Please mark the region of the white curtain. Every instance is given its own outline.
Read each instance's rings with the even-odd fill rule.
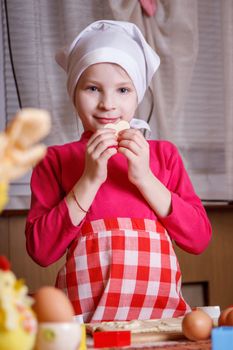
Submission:
[[[45,142],[49,145],[63,143],[78,138],[82,130],[67,96],[65,84],[65,74],[55,63],[54,56],[57,49],[68,42],[81,30],[92,21],[105,18],[132,21],[140,27],[149,42],[161,56],[161,67],[154,77],[151,87],[153,96],[148,92],[138,110],[137,117],[148,120],[152,104],[154,105],[150,120],[152,131],[151,138],[169,139],[177,145],[181,152],[198,194],[204,199],[233,200],[233,110],[232,106],[233,86],[233,27],[233,0],[203,0],[157,0],[156,12],[153,17],[148,17],[142,10],[139,0],[67,0],[7,0],[7,14],[4,1],[2,1],[2,42],[4,50],[5,99],[6,113],[1,119],[1,126],[11,118],[17,108],[17,96],[13,83],[7,35],[7,22],[9,26],[9,41],[12,52],[14,69],[22,105],[45,108],[51,112],[53,125],[51,133]],[[12,186],[13,199],[20,198],[17,202],[11,201],[10,207],[28,207],[30,194],[28,185],[30,174]]]
[[[161,58],[161,66],[152,83],[154,110],[150,123],[152,127],[152,137],[169,139],[177,145],[181,152],[197,192],[203,200],[224,200],[231,201],[233,197],[233,110],[232,106],[233,86],[233,0],[203,0],[188,1],[184,0],[157,0],[157,9],[154,17],[149,17],[144,14],[138,1],[108,0],[115,19],[120,19],[132,21],[140,27],[149,42],[156,50]],[[143,119],[145,117],[145,111],[149,111],[150,97],[148,94],[139,110]]]
[[[109,0],[109,4],[111,8],[115,19],[120,20],[132,21],[138,25],[149,43],[157,52],[161,59],[161,65],[152,82],[151,87],[153,91],[154,111],[151,121],[152,133],[152,137],[170,139],[174,137],[174,129],[181,114],[181,109],[184,104],[196,59],[198,46],[197,13],[197,1],[157,1],[157,8],[155,16],[151,17],[146,16],[137,0],[129,1],[120,0],[114,1]],[[142,118],[146,118],[145,108],[149,109],[151,102],[151,97],[149,93],[138,110]]]

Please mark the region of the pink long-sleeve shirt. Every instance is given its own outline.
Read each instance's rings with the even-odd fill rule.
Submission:
[[[36,166],[32,174],[31,185],[32,194],[31,207],[26,224],[26,236],[28,253],[37,263],[43,266],[48,266],[62,257],[71,243],[77,236],[84,221],[90,221],[99,219],[123,217],[130,218],[138,218],[157,219],[156,214],[133,184],[129,182],[127,172],[127,160],[123,155],[117,154],[110,158],[108,165],[108,178],[100,188],[84,220],[77,226],[73,225],[70,218],[65,197],[81,176],[84,168],[86,144],[90,136],[90,132],[85,132],[79,141],[63,145],[49,147],[46,157]],[[148,141],[150,148],[150,165],[153,173],[172,193],[172,211],[166,218],[158,218],[176,244],[186,251],[195,254],[201,253],[207,246],[211,237],[211,227],[203,205],[194,190],[177,149],[173,144],[167,141]]]

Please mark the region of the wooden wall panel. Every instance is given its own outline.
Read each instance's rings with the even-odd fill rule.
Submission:
[[[10,256],[9,255],[9,239],[8,222],[8,218],[1,218],[0,221],[0,255]]]
[[[27,253],[26,248],[24,229],[25,227],[25,217],[19,217],[15,216],[9,218],[9,250],[7,255],[11,261],[12,267],[14,272],[18,278],[23,278],[26,282],[30,293],[34,293],[40,286],[45,285],[54,285],[56,277],[57,272],[65,259],[61,259],[56,263],[46,268],[41,267],[32,260]]]
[[[175,248],[183,275],[183,281],[184,283],[208,281],[209,285],[209,305],[219,305],[223,308],[233,304],[233,275],[232,271],[233,261],[233,210],[226,210],[222,209],[220,210],[208,210],[208,214],[213,228],[213,235],[211,243],[205,252],[200,255],[193,255],[186,253],[177,247]]]

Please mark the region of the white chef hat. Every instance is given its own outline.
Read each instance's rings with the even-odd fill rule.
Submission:
[[[80,77],[84,70],[91,65],[98,63],[114,63],[119,65],[126,71],[133,82],[138,96],[138,104],[142,101],[145,92],[151,81],[153,75],[159,66],[160,62],[159,56],[156,53],[148,44],[138,27],[134,24],[129,22],[104,20],[100,20],[93,23],[88,26],[75,38],[71,44],[66,47],[61,49],[56,55],[56,62],[67,72],[67,90],[73,102],[74,100],[75,88]]]

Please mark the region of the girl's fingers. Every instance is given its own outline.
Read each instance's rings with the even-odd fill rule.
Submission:
[[[138,130],[134,129],[127,129],[129,130],[125,130],[119,133],[118,137],[118,141],[120,142],[123,140],[129,140],[133,141],[139,145],[140,147],[148,144],[142,133]]]
[[[129,161],[132,163],[134,163],[137,159],[137,155],[130,150],[126,148],[122,147],[119,147],[117,151],[125,156],[128,160]]]
[[[88,154],[92,154],[96,157],[94,158],[98,158],[103,151],[110,147],[113,147],[118,145],[117,139],[115,135],[115,133],[109,132],[111,133],[106,132],[104,133],[99,133],[92,138],[92,140],[90,139],[87,144],[87,152]]]
[[[143,148],[134,141],[128,140],[123,140],[119,142],[119,144],[118,151],[121,148],[125,148],[129,150],[135,154],[136,155],[140,154],[142,150],[142,149]]]
[[[90,138],[87,143],[87,146],[94,144],[94,145],[98,143],[101,139],[105,139],[111,137],[117,138],[114,130],[110,129],[98,129]]]
[[[113,155],[117,153],[117,149],[112,147],[107,149],[100,155],[100,158],[105,161],[109,161],[107,160],[113,156]]]
[[[87,153],[90,155],[92,155],[93,159],[98,159],[102,154],[104,152],[111,148],[116,149],[117,144],[118,144],[116,140],[114,140],[108,139],[104,141],[99,143],[94,149],[90,148],[87,148]]]
[[[136,155],[139,155],[145,152],[148,152],[148,147],[149,149],[148,143],[145,139],[141,132],[137,130],[131,129],[132,130],[127,130],[124,132],[122,132],[119,138],[119,147],[122,148],[126,148],[128,149]]]

